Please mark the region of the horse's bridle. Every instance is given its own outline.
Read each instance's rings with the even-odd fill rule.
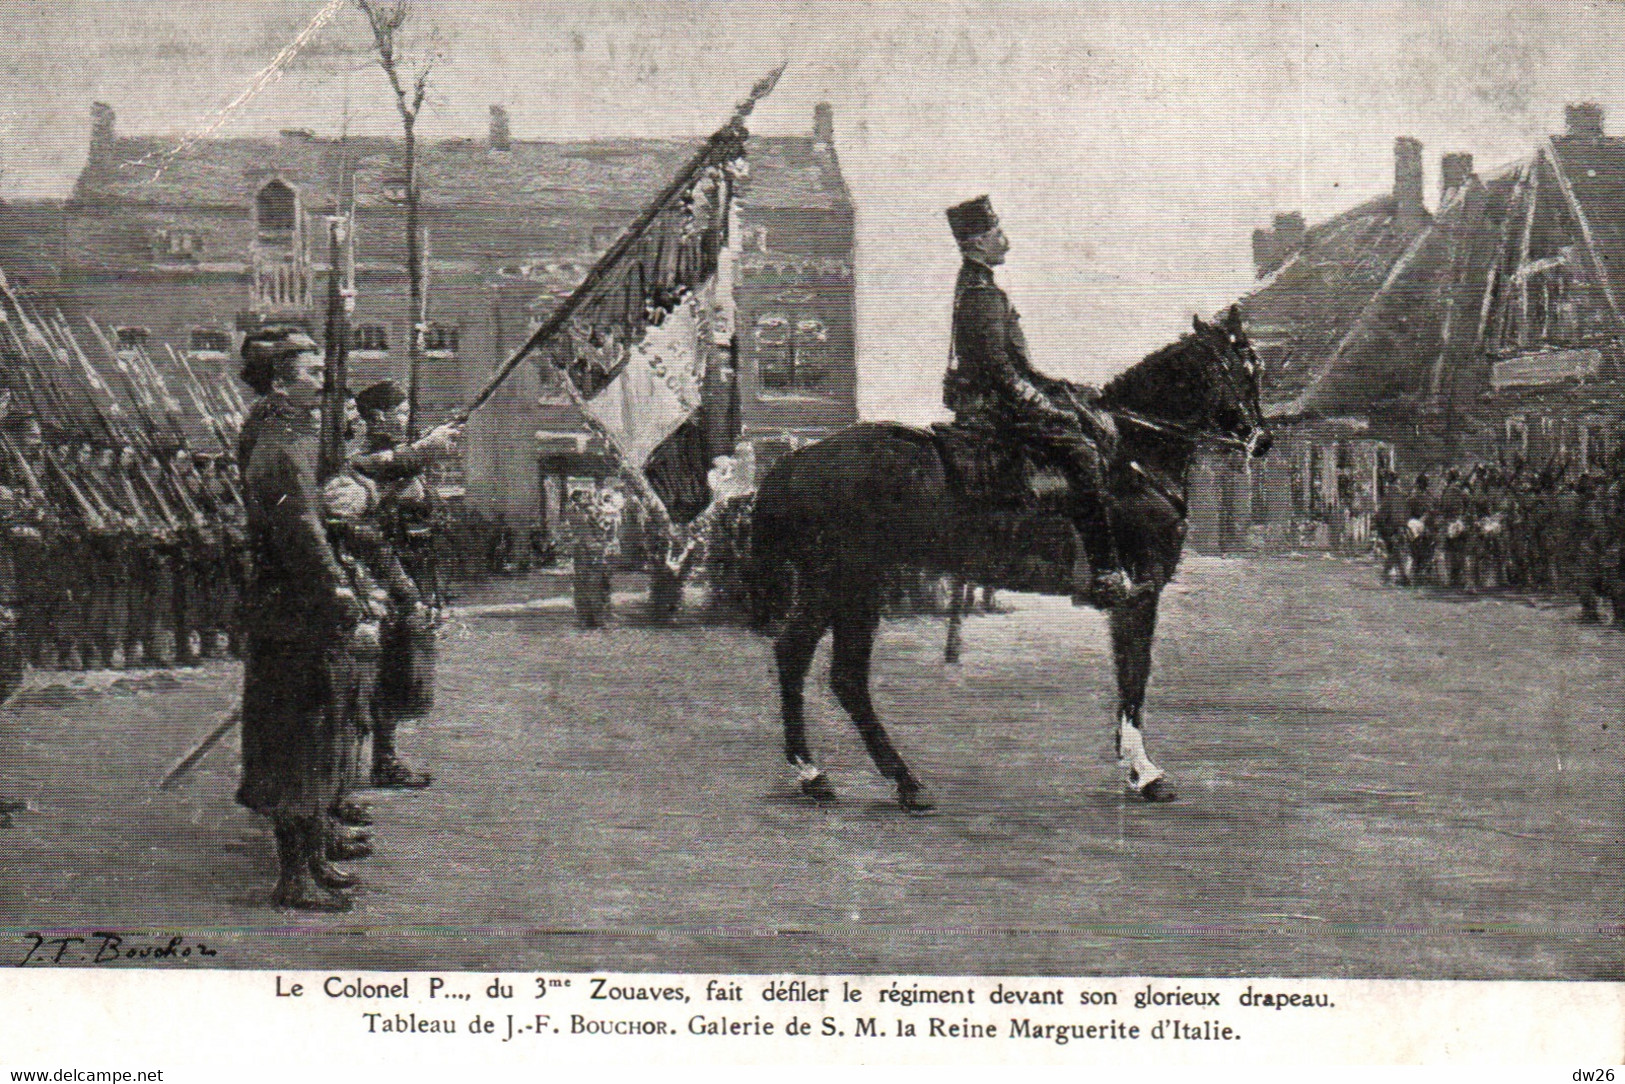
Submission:
[[[1211,443],[1252,456],[1257,442],[1265,434],[1261,416],[1253,427],[1253,434],[1245,439],[1227,434],[1216,434],[1164,419],[1155,419],[1121,407],[1108,410],[1115,418],[1137,425],[1142,428],[1192,444]],[[1209,368],[1219,368],[1223,380],[1240,403],[1245,404],[1249,401],[1244,389],[1239,387],[1224,352],[1216,349],[1204,339],[1202,343],[1210,357]]]

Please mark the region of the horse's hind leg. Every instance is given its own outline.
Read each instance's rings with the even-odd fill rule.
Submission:
[[[1149,757],[1145,748],[1142,724],[1142,711],[1151,668],[1151,650],[1157,615],[1158,596],[1154,594],[1115,608],[1110,615],[1110,630],[1116,666],[1119,694],[1117,729],[1117,749],[1120,760],[1126,768],[1128,781],[1141,797],[1149,801],[1169,801],[1175,794],[1165,779],[1165,773]]]
[[[805,679],[818,645],[829,623],[828,611],[821,600],[809,600],[801,592],[798,596],[775,643],[775,652],[779,673],[786,757],[791,767],[798,772],[798,782],[803,793],[820,801],[833,800],[836,796],[826,774],[816,764],[807,745],[804,714],[804,693]]]
[[[834,635],[831,686],[838,700],[851,717],[877,769],[896,785],[899,804],[910,812],[927,812],[933,806],[924,796],[924,787],[913,775],[893,746],[874,709],[869,689],[869,680],[872,649],[879,622],[878,600],[870,593],[845,600],[834,615]]]
[[[944,655],[944,663],[955,664],[960,662],[962,647],[962,631],[963,615],[970,607],[974,598],[975,586],[965,581],[963,577],[955,576],[950,580],[951,592],[950,609]]]

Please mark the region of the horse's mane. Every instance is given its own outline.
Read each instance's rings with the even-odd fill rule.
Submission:
[[[1144,401],[1149,391],[1153,396],[1166,387],[1171,363],[1181,357],[1199,341],[1195,333],[1187,333],[1179,339],[1153,352],[1131,367],[1114,377],[1103,386],[1100,396],[1101,403],[1108,407],[1131,401]]]

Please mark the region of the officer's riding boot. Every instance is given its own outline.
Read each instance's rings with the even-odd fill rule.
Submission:
[[[430,785],[432,779],[430,775],[412,770],[397,757],[395,743],[396,722],[380,720],[374,725],[373,748],[372,785],[376,788],[407,789],[421,789]]]
[[[314,819],[318,830],[317,843],[309,849],[308,861],[310,874],[318,884],[327,889],[336,891],[352,888],[358,883],[355,875],[332,864],[328,851],[329,840],[335,837],[330,818],[323,817]]]
[[[279,878],[272,895],[272,902],[279,907],[333,913],[348,911],[352,905],[347,898],[333,894],[315,882],[310,871],[310,860],[315,846],[319,846],[321,835],[317,818],[277,817],[273,821],[279,861]]]
[[[1094,500],[1078,501],[1074,522],[1087,560],[1074,566],[1073,599],[1075,605],[1085,605],[1108,611],[1135,597],[1143,587],[1134,583],[1124,567],[1116,542],[1109,514],[1102,501]]]

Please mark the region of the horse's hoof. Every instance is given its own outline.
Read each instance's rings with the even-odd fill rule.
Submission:
[[[1147,802],[1156,803],[1170,802],[1176,799],[1177,795],[1172,786],[1168,784],[1164,776],[1150,781],[1138,789],[1138,795]]]
[[[923,785],[916,783],[900,784],[897,788],[897,799],[900,807],[906,812],[913,814],[926,814],[935,810],[935,804],[926,797]]]
[[[825,773],[820,772],[815,775],[801,780],[799,786],[803,795],[817,802],[824,803],[837,801],[838,794]]]

